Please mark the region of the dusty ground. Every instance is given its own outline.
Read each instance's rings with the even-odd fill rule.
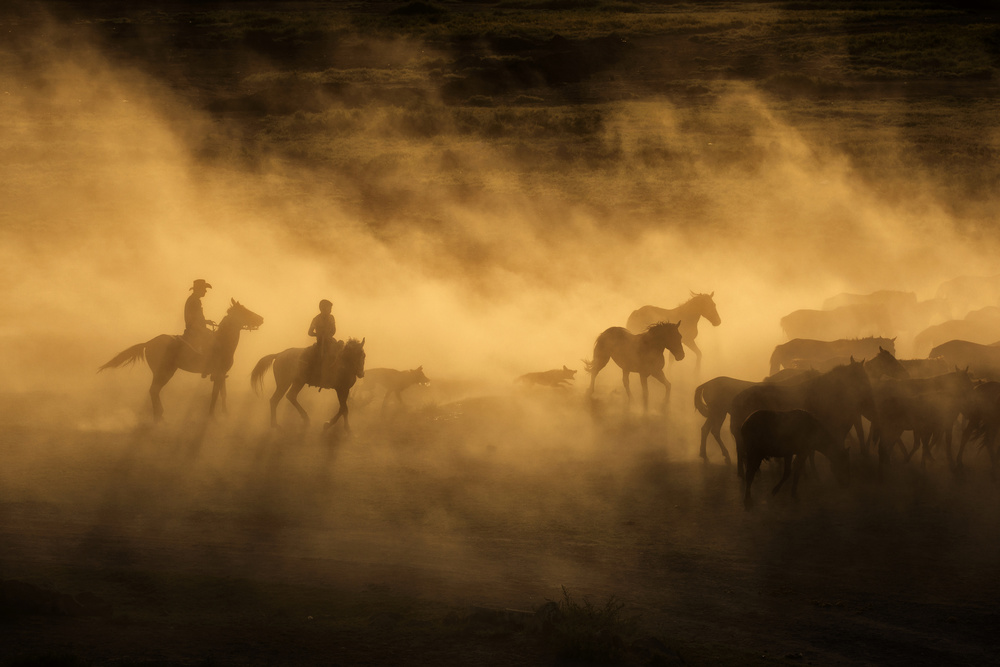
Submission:
[[[82,430],[67,423],[40,425],[22,400],[7,399],[0,448],[0,573],[8,592],[0,628],[3,664],[545,664],[589,655],[630,664],[995,664],[998,653],[998,487],[989,482],[983,454],[960,480],[937,461],[926,469],[898,464],[882,485],[861,461],[847,490],[834,485],[824,460],[802,486],[800,502],[767,493],[777,471],[772,467],[754,488],[758,506],[744,513],[736,476],[712,449],[713,464],[696,462],[697,434],[683,396],[676,393],[671,417],[623,415],[615,395],[602,394],[599,417],[585,410],[582,394],[527,391],[444,403],[423,400],[381,416],[372,404],[355,410],[353,435],[321,436],[318,426],[299,431],[284,411],[285,428],[267,431],[261,400],[214,423],[178,416],[161,427]],[[590,641],[543,622],[548,599],[567,606],[563,587],[577,609],[623,606],[611,654],[572,652]],[[12,580],[75,597],[83,609],[42,609],[9,595]],[[326,409],[322,398],[309,397],[314,413]]]

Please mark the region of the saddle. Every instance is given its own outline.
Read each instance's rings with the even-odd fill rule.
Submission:
[[[329,349],[322,360],[318,359],[320,349],[318,344],[307,348],[301,359],[306,384],[323,389],[334,389],[333,380],[333,372],[340,354],[344,347],[344,342],[334,339],[331,343]]]

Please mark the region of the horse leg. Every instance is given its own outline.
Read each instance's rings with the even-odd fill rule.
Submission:
[[[214,417],[215,407],[220,397],[223,397],[222,403],[224,404],[225,379],[223,378],[222,379],[214,380],[209,409],[209,413],[210,417]]]
[[[270,406],[270,422],[272,429],[278,426],[276,417],[277,407],[283,397],[288,390],[290,384],[286,383],[280,383],[276,385],[275,390],[269,400]]]
[[[214,416],[215,409],[217,402],[223,415],[227,413],[226,402],[226,380],[224,375],[221,379],[213,381],[213,387],[209,410],[209,415]]]
[[[627,400],[627,404],[630,404],[632,396],[630,389],[630,375],[629,371],[623,370],[622,373],[622,380],[623,384],[626,394]]]
[[[737,462],[736,470],[738,477],[745,478],[745,444],[743,440],[741,430],[735,419],[730,414],[730,431],[734,438],[736,444]]]
[[[707,464],[708,460],[706,446],[707,448],[707,439],[709,434],[712,430],[713,425],[711,422],[711,417],[708,417],[701,428],[700,445],[699,455]]]
[[[152,409],[154,422],[162,422],[163,412],[162,404],[160,398],[160,391],[169,381],[176,371],[176,367],[172,367],[167,369],[162,369],[154,372],[153,379],[150,386],[149,393],[152,405]]]
[[[761,460],[755,457],[747,459],[746,463],[745,484],[744,504],[745,510],[750,510],[752,506],[751,488],[752,482],[760,466]]]
[[[702,358],[702,352],[693,339],[690,340],[686,339],[682,342],[687,347],[694,353],[696,357],[696,361],[695,366],[696,371],[700,371],[700,367]],[[669,356],[672,358],[672,354]]]
[[[661,369],[656,369],[650,375],[662,383],[665,389],[664,408],[664,413],[668,409],[671,390],[671,386]]]
[[[718,444],[725,459],[726,465],[731,465],[731,460],[730,455],[721,437],[721,428],[726,416],[724,413],[722,420],[718,420],[712,427],[711,431]]]
[[[595,345],[593,361],[588,365],[585,364],[591,376],[590,386],[587,395],[589,397],[593,395],[595,388],[596,378],[600,371],[607,365],[610,360],[610,354],[605,351],[601,345]]]
[[[308,426],[310,422],[310,419],[307,413],[297,400],[297,396],[305,385],[305,382],[295,381],[292,384],[287,394],[287,398],[291,404],[295,407],[305,425]]]
[[[801,455],[795,458],[793,469],[794,467],[791,488],[791,496],[793,500],[797,500],[797,489],[798,483],[804,464],[804,460]],[[811,455],[810,460],[815,460],[812,456],[815,452],[810,452]]]
[[[327,421],[324,425],[324,430],[328,429],[336,424],[343,415],[345,430],[350,431],[348,419],[347,396],[347,392],[338,388],[336,391],[338,397],[339,407],[338,411],[331,420]]]
[[[963,467],[963,455],[965,447],[970,437],[973,425],[971,421],[967,421],[962,431],[960,438],[960,442],[955,465],[956,465],[956,469],[961,470]]]
[[[345,431],[350,432],[350,430],[348,415],[349,408],[348,407],[348,390],[339,388],[336,390],[340,406],[340,410],[343,414]]]
[[[776,495],[785,482],[788,480],[792,472],[792,464],[793,456],[784,456],[783,474],[781,479],[778,483],[772,490],[772,495]],[[800,460],[802,457],[800,454]],[[796,466],[799,468],[802,466]]]
[[[643,413],[646,414],[648,413],[648,375],[640,373],[640,382],[642,390],[643,406]]]

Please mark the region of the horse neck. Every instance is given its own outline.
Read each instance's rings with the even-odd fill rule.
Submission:
[[[686,302],[671,311],[672,319],[679,319],[683,322],[691,320],[692,325],[696,323],[698,318],[702,317],[702,310],[696,296]]]
[[[216,332],[216,337],[226,348],[235,349],[239,340],[242,327],[232,322],[231,318],[227,315],[221,321]]]

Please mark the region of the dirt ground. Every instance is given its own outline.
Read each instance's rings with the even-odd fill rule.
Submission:
[[[754,486],[755,508],[744,512],[738,479],[713,448],[709,465],[697,461],[697,428],[684,395],[675,394],[670,415],[623,413],[616,394],[603,394],[591,411],[578,390],[563,392],[522,390],[443,403],[418,400],[380,414],[376,403],[355,408],[352,435],[298,427],[283,407],[283,428],[267,430],[262,398],[213,422],[176,412],[165,424],[102,428],[63,421],[42,426],[25,398],[7,398],[0,448],[0,576],[4,584],[0,645],[5,665],[72,664],[477,664],[518,665],[586,662],[636,664],[996,664],[998,654],[1000,489],[990,482],[984,453],[978,454],[963,477],[954,476],[940,458],[926,466],[896,464],[882,483],[869,463],[855,459],[850,488],[836,486],[824,459],[801,486],[799,502],[768,492],[779,471],[772,465]],[[573,628],[544,620],[556,605],[595,618],[608,609],[620,612],[616,623]],[[327,407],[322,397],[308,396],[314,414]],[[609,638],[611,649],[586,649]]]

